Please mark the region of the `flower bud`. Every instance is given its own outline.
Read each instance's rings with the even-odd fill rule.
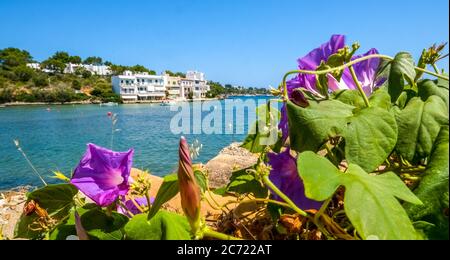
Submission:
[[[195,177],[190,156],[189,146],[185,138],[183,136],[180,141],[179,152],[179,164],[178,175],[179,187],[181,198],[182,209],[187,217],[192,229],[192,233],[196,233],[200,227],[200,218],[201,196],[200,189]]]

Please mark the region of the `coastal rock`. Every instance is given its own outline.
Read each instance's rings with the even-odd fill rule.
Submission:
[[[14,233],[15,225],[20,217],[26,200],[26,192],[30,189],[26,187],[21,187],[13,190],[4,192],[0,192],[0,239],[13,239]]]
[[[208,162],[205,166],[208,172],[209,178],[211,188],[219,188],[224,186],[228,183],[233,171],[244,169],[252,166],[257,163],[258,156],[241,147],[241,143],[232,143],[231,145],[225,148],[214,158]]]

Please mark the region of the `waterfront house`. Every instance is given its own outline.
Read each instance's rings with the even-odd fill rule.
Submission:
[[[148,73],[134,73],[130,71],[125,71],[123,75],[115,76],[112,77],[112,81],[113,91],[121,96],[124,101],[153,100],[171,99],[176,100],[184,100],[189,99],[190,92],[193,99],[198,99],[205,98],[207,93],[210,89],[204,74],[196,71],[188,71],[185,78],[171,76],[167,74],[159,75],[148,75]]]
[[[207,83],[207,81],[204,73],[196,71],[189,71],[186,73],[186,77],[185,79],[181,79],[181,85],[184,89],[184,94],[185,98],[188,98],[190,92],[191,93],[192,93],[193,98],[196,99],[204,98],[206,97],[206,93],[210,90],[210,86]]]
[[[150,75],[146,72],[138,73],[134,73],[130,71],[126,71],[121,75],[112,77],[112,83],[113,91],[121,96],[124,101],[152,100],[161,100],[166,98],[166,88],[164,82],[164,76],[158,75]]]
[[[181,77],[177,77],[171,76],[167,74],[164,74],[164,82],[168,96],[166,96],[170,99],[179,100],[184,100],[185,98],[184,89],[181,84],[182,80],[182,78]]]

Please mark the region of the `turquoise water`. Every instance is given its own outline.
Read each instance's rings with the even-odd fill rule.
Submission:
[[[171,111],[170,107],[154,104],[150,105],[140,104],[138,105],[122,105],[114,107],[103,107],[96,105],[32,106],[0,108],[0,190],[23,185],[30,185],[37,186],[41,185],[37,177],[32,172],[25,160],[15,146],[12,139],[19,139],[22,148],[40,173],[51,183],[56,181],[50,177],[53,171],[58,170],[68,175],[76,166],[85,151],[87,143],[93,143],[106,147],[110,147],[111,137],[111,121],[106,114],[110,111],[118,115],[118,121],[116,127],[121,130],[114,134],[114,151],[124,151],[134,147],[135,151],[133,167],[148,170],[159,177],[173,172],[177,169],[178,147],[179,135],[173,134],[170,129],[170,122],[177,111]],[[220,150],[234,141],[242,141],[246,135],[207,134],[187,135],[183,133],[191,144],[196,138],[203,144],[203,148],[197,161],[205,163],[216,155]],[[243,124],[248,130],[248,122],[234,119],[234,125]],[[223,128],[228,127],[230,122],[226,122],[223,116]],[[205,112],[203,116],[209,113]]]

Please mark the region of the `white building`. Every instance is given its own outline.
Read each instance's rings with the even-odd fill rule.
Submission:
[[[193,99],[198,99],[205,98],[207,93],[210,89],[204,74],[196,71],[188,71],[186,74],[186,78],[174,77],[167,74],[159,75],[150,75],[147,73],[139,73],[135,74],[130,71],[125,71],[123,75],[115,76],[112,77],[112,81],[113,91],[121,96],[124,101],[153,100],[171,99],[174,100],[188,100],[191,94]]]
[[[26,66],[33,69],[37,70],[41,70],[40,63],[28,63]]]
[[[74,64],[70,63],[66,65],[66,67],[63,73],[72,74],[76,73],[77,69],[82,68],[83,68],[88,71],[95,75],[105,76],[113,74],[109,66],[104,65],[82,64]]]
[[[196,99],[205,98],[208,91],[210,91],[210,87],[207,83],[204,73],[196,71],[188,71],[186,74],[186,79],[181,79],[181,84],[184,88],[184,92],[186,99],[189,95],[189,93],[192,93],[194,99]]]
[[[109,66],[103,65],[95,65],[89,64],[91,65],[83,64],[76,64],[68,63],[65,68],[63,72],[66,74],[75,74],[78,68],[83,68],[95,75],[105,76],[113,74],[112,73],[111,69]],[[42,70],[43,72],[50,73],[54,72],[54,71],[47,69],[42,69],[40,63],[28,63],[27,66],[36,70]]]
[[[184,89],[181,84],[183,78],[179,77],[174,77],[167,74],[165,74],[164,77],[164,83],[166,87],[168,96],[167,97],[167,98],[175,100],[185,100]]]
[[[112,81],[113,91],[121,96],[123,100],[127,101],[148,100],[161,100],[166,98],[166,90],[164,76],[154,75],[150,75],[147,73],[139,73],[135,74],[130,71],[125,71],[123,75],[115,76],[112,77]]]

